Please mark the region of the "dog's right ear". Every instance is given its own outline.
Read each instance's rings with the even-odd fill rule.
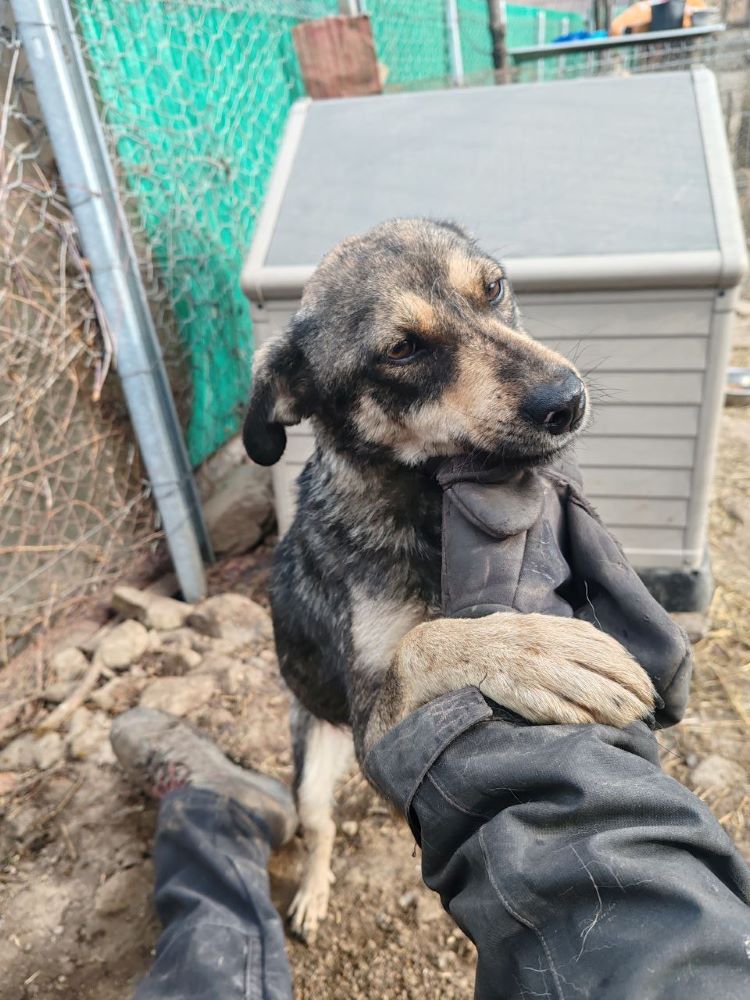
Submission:
[[[253,374],[253,385],[248,409],[243,426],[243,441],[247,454],[256,463],[265,466],[273,465],[281,458],[286,446],[285,426],[297,424],[312,411],[310,407],[312,394],[303,354],[292,338],[294,327],[289,334],[264,346],[256,353]]]

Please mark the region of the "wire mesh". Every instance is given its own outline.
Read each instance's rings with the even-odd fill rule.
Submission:
[[[248,309],[240,290],[238,277],[289,107],[303,92],[290,31],[300,18],[321,16],[338,10],[335,1],[260,3],[244,0],[186,3],[181,0],[77,0],[74,5],[80,37],[96,86],[105,133],[120,173],[122,193],[146,280],[155,324],[162,337],[178,408],[184,420],[189,454],[195,465],[209,455],[236,430],[250,382],[252,341]]]
[[[70,605],[140,557],[149,558],[158,540],[153,510],[128,421],[115,383],[106,380],[112,345],[111,333],[99,323],[87,266],[79,250],[72,216],[58,182],[20,45],[7,19],[0,29],[0,349],[0,663],[12,654],[20,639],[50,615]]]

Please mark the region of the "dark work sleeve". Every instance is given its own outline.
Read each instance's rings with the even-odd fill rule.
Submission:
[[[642,723],[621,731],[601,726],[531,726],[488,704],[476,688],[465,688],[430,703],[396,726],[369,752],[364,765],[371,780],[404,812],[421,847],[423,878],[478,949],[476,996],[482,999],[548,997],[560,1000],[748,1000],[750,993],[750,873],[713,815],[695,795],[660,770],[654,736]]]

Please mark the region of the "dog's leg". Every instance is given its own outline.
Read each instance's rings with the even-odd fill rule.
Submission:
[[[370,717],[364,741],[366,749],[403,717],[436,697],[467,685],[478,687],[486,696],[532,722],[562,724],[594,722],[620,727],[648,716],[654,709],[654,691],[650,678],[621,644],[585,621],[534,614],[497,613],[478,619],[440,619],[417,626],[404,637],[396,651]]]
[[[310,943],[314,940],[319,922],[325,918],[332,880],[331,858],[335,834],[333,815],[333,801],[336,782],[348,767],[352,757],[352,739],[349,731],[331,725],[313,716],[297,703],[293,708],[291,719],[295,766],[295,787],[298,815],[303,831],[308,855],[301,884],[289,909],[292,931]]]

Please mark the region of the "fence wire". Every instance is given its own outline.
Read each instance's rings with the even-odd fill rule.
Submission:
[[[112,349],[111,334],[100,325],[87,268],[78,246],[74,221],[59,185],[20,45],[6,17],[0,29],[0,408],[0,662],[6,659],[29,630],[142,556],[148,558],[158,540],[152,507],[127,418],[115,384],[106,378]]]
[[[162,338],[178,409],[184,421],[189,454],[195,465],[207,457],[236,430],[250,383],[252,340],[249,313],[237,279],[247,249],[288,110],[303,91],[290,31],[299,20],[336,12],[336,0],[266,3],[243,0],[186,3],[181,0],[75,0],[73,7],[79,34],[98,95],[105,134],[120,174],[122,196],[134,236],[156,326]]]
[[[237,278],[265,192],[289,108],[304,92],[291,34],[299,21],[338,13],[338,0],[70,0],[79,39],[84,52],[192,460],[200,463],[236,430],[250,383],[252,330]],[[85,261],[81,258],[71,215],[58,183],[33,90],[5,0],[0,41],[0,226],[2,277],[0,320],[0,621],[0,658],[39,622],[157,551],[159,539],[153,507],[115,380],[106,378],[116,335],[100,323]],[[701,61],[717,72],[747,225],[750,200],[750,31],[734,30],[699,44],[645,45],[629,52],[553,56],[508,67],[507,77],[514,82],[683,69]],[[376,48],[390,90],[453,85],[445,0],[367,0]],[[456,0],[466,84],[495,84],[486,0]],[[508,4],[508,46],[548,43],[559,34],[583,28],[581,13],[537,9]]]

